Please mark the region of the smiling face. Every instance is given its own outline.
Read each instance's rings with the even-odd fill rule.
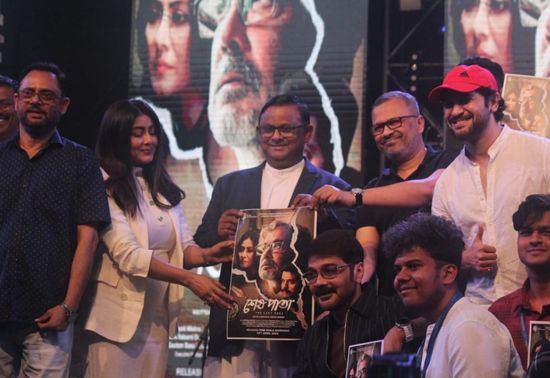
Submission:
[[[512,8],[513,4],[512,0],[501,0],[493,1],[473,1],[469,7],[465,7],[461,14],[461,25],[463,30],[466,47],[466,56],[473,56],[475,55],[487,58],[500,64],[505,73],[511,73],[514,69],[512,61],[512,35],[513,31],[512,14]]]
[[[192,27],[191,23],[192,11],[188,0],[175,1],[171,0],[159,0],[150,2],[150,8],[145,9],[147,20],[145,30],[148,52],[149,70],[152,86],[156,93],[160,95],[173,95],[181,92],[190,85],[190,51]]]
[[[245,147],[256,142],[255,125],[259,111],[265,102],[276,93],[276,85],[274,76],[282,43],[280,39],[282,29],[292,20],[293,6],[290,1],[282,1],[280,6],[273,13],[271,1],[255,1],[245,13],[239,7],[239,1],[229,0],[224,3],[225,7],[220,15],[221,4],[210,1],[202,1],[199,10],[209,14],[216,24],[212,46],[211,67],[208,113],[212,132],[219,145]]]
[[[48,71],[44,71],[32,70],[22,80],[20,84],[19,90],[15,95],[15,108],[17,112],[20,123],[27,134],[38,136],[43,136],[52,133],[59,123],[61,117],[67,110],[70,102],[68,98],[62,96],[58,81],[55,75]],[[36,93],[41,93],[45,95],[49,98],[46,102]]]
[[[268,163],[273,167],[277,169],[283,169],[288,168],[296,164],[303,159],[304,149],[305,144],[310,140],[313,132],[311,124],[304,127],[297,128],[289,135],[283,137],[279,131],[274,131],[272,135],[264,135],[258,131],[258,137],[260,140],[260,145]],[[266,109],[262,115],[259,122],[260,127],[269,125],[274,127],[289,126],[302,126],[302,120],[298,109],[295,105],[291,104],[290,105],[272,106]]]
[[[492,114],[497,111],[500,98],[497,94],[491,98],[487,105],[484,97],[477,92],[463,93],[448,90],[441,95],[441,99],[443,104],[444,117],[448,126],[457,138],[464,141],[475,142],[482,134],[489,124]]]
[[[545,269],[547,272],[550,268],[550,211],[546,211],[541,219],[540,219],[529,226],[522,229],[518,232],[518,252],[520,260],[530,269]]]
[[[402,118],[401,126],[393,130],[386,126],[381,134],[374,135],[374,139],[379,149],[392,161],[401,162],[407,161],[425,147],[422,138],[422,133],[424,130],[424,118],[420,116],[418,117],[412,117]],[[416,109],[400,98],[391,98],[372,109],[372,124],[375,125],[383,124],[393,119],[400,117],[418,114]]]
[[[154,156],[158,142],[157,132],[153,123],[150,117],[141,113],[135,120],[132,129],[130,141],[130,155],[133,166],[141,166],[149,164],[153,161]]]
[[[438,312],[445,304],[445,285],[454,282],[455,274],[453,278],[445,274],[450,264],[442,264],[439,266],[429,253],[422,248],[418,247],[413,248],[401,254],[395,260],[394,267],[396,274],[394,281],[394,287],[401,298],[404,306],[419,315],[426,317],[431,320],[435,316],[437,319]]]
[[[308,284],[311,292],[319,305],[323,310],[335,311],[342,314],[357,300],[361,293],[360,285],[363,273],[363,267],[361,263],[353,264],[341,269],[335,277],[331,278],[325,278],[319,273],[323,267],[333,265],[339,266],[348,265],[343,259],[337,256],[329,256],[325,257],[313,256],[308,259],[308,271],[314,271],[318,273],[317,278]]]

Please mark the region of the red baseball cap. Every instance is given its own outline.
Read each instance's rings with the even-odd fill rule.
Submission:
[[[490,71],[477,65],[472,65],[468,66],[464,65],[459,65],[450,70],[445,77],[441,85],[431,90],[428,96],[428,100],[433,103],[436,103],[440,101],[441,94],[446,90],[450,90],[463,93],[468,93],[476,90],[482,87],[490,89],[494,91],[498,91],[496,80]]]

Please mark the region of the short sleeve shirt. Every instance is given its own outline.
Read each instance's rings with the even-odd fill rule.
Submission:
[[[109,213],[105,191],[98,164],[92,151],[60,136],[56,131],[43,149],[31,159],[18,145],[19,136],[0,146],[0,322],[8,321],[31,322],[50,308],[62,302],[66,294],[72,262],[77,243],[77,225],[94,224],[102,227],[110,222]]]
[[[428,177],[439,169],[445,169],[455,158],[459,152],[450,150],[436,151],[430,145],[426,145],[427,152],[424,159],[415,172],[405,179],[402,179],[396,172],[397,167],[393,166],[386,168],[380,176],[372,180],[367,184],[367,188],[381,187],[406,181],[424,179]],[[413,207],[407,208],[402,207],[380,206],[365,206],[357,210],[357,227],[375,227],[380,237],[388,228],[411,215],[419,211],[430,212],[430,204],[420,208]],[[385,257],[382,253],[378,253],[377,267],[376,272],[379,282],[379,295],[394,295],[393,282],[393,269],[392,265]],[[379,245],[379,251],[382,251],[382,245]]]

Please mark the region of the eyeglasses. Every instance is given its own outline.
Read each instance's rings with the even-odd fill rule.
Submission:
[[[374,135],[379,135],[383,133],[385,127],[387,127],[391,130],[394,130],[402,126],[402,120],[408,118],[419,117],[419,115],[414,114],[416,115],[407,115],[394,118],[382,123],[374,124],[372,128],[371,129],[371,133]]]
[[[163,18],[167,17],[170,23],[170,27],[177,27],[185,25],[191,22],[192,19],[190,7],[184,2],[175,2],[174,4],[175,6],[170,5],[170,9],[165,15],[162,4],[158,2],[152,2],[150,8],[144,16],[147,23],[152,24],[156,24],[161,22]]]
[[[296,134],[296,130],[301,129],[306,127],[306,125],[282,125],[277,127],[270,125],[261,125],[257,127],[257,129],[262,137],[268,138],[274,135],[277,130],[281,136],[286,137],[291,137]]]
[[[208,32],[212,33],[227,14],[235,1],[242,21],[247,26],[253,25],[264,26],[281,26],[285,20],[284,13],[285,5],[292,0],[201,0],[200,1],[197,8],[197,12],[200,29],[201,37],[211,37]]]
[[[474,7],[479,7],[480,4],[484,4],[488,6],[490,10],[496,12],[508,10],[512,8],[513,0],[462,0],[462,8],[468,11],[472,11]]]
[[[332,264],[328,264],[321,267],[319,272],[313,270],[309,270],[302,275],[308,284],[313,284],[316,280],[319,274],[325,279],[331,279],[336,277],[342,271],[347,267],[351,266],[357,263],[351,263],[342,265]]]
[[[60,97],[53,91],[48,90],[44,90],[36,91],[32,89],[23,89],[18,92],[21,99],[26,102],[30,102],[36,95],[40,101],[44,103],[51,103]]]
[[[275,250],[279,251],[286,247],[286,241],[275,241],[271,243],[262,243],[258,244],[257,249],[258,254],[262,254],[268,251],[272,251],[273,252]]]

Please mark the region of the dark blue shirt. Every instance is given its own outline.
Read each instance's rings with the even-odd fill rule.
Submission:
[[[109,212],[103,183],[97,161],[92,151],[60,136],[56,131],[44,148],[31,159],[18,145],[19,136],[0,146],[0,322],[8,321],[31,322],[50,308],[62,302],[67,292],[71,266],[77,243],[77,224],[97,224],[102,227],[110,222]]]

